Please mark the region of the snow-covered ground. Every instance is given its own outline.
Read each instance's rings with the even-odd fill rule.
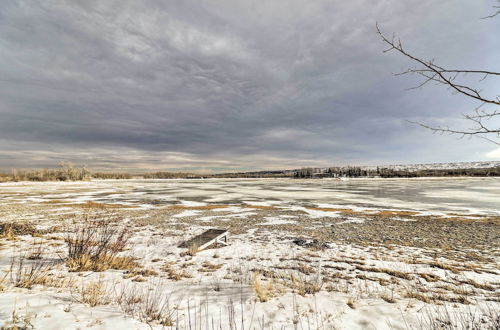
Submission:
[[[0,183],[0,223],[31,224],[37,231],[21,230],[0,236],[0,272],[0,326],[22,325],[42,329],[110,328],[144,329],[176,327],[180,329],[262,329],[273,328],[296,329],[436,329],[448,322],[463,326],[471,319],[485,328],[498,326],[500,305],[500,241],[500,179],[462,179],[445,179],[275,180],[138,180],[67,183]],[[128,229],[131,237],[121,256],[134,258],[136,264],[127,270],[113,269],[102,271],[70,271],[65,240],[89,222],[89,218],[112,219],[116,226]],[[179,248],[179,244],[209,228],[224,228],[230,231],[229,244],[197,252]],[[20,282],[35,269],[42,269],[46,277],[26,289]],[[162,315],[153,318],[155,307]],[[88,297],[100,297],[96,304]]]

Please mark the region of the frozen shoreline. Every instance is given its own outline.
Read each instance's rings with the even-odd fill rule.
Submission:
[[[414,209],[407,202],[405,208],[394,207],[394,200],[386,197],[377,205],[355,206],[348,201],[356,196],[367,196],[363,204],[374,203],[378,197],[368,195],[370,186],[337,191],[328,186],[318,187],[310,180],[298,185],[296,180],[230,180],[194,182],[190,180],[153,182],[116,180],[84,183],[52,183],[0,186],[0,223],[30,224],[45,231],[33,234],[18,234],[12,241],[6,236],[0,238],[0,271],[9,272],[12,258],[34,253],[37,243],[45,249],[41,259],[28,260],[26,264],[55,261],[50,271],[52,281],[34,285],[31,289],[15,287],[9,274],[2,283],[4,291],[0,293],[0,324],[11,325],[14,311],[19,325],[26,319],[37,328],[67,329],[80,327],[107,328],[160,329],[166,327],[154,320],[146,321],[136,312],[132,313],[119,300],[122,292],[157,291],[168,301],[173,323],[181,329],[191,329],[195,318],[198,327],[230,328],[231,319],[240,320],[232,329],[253,328],[317,328],[362,329],[371,326],[380,329],[408,329],[447,311],[452,322],[460,322],[472,316],[488,319],[488,310],[499,310],[500,274],[500,242],[494,240],[499,234],[500,218],[483,210],[451,214],[456,205],[445,205],[450,211],[439,212],[430,208]],[[118,270],[70,272],[65,260],[67,253],[65,237],[84,224],[87,213],[101,217],[112,214],[119,226],[125,226],[133,233],[128,246],[120,255],[133,257],[139,265],[136,270]],[[229,228],[231,245],[189,254],[177,244],[209,228]],[[91,308],[82,296],[82,290],[94,283],[101,283],[107,300]],[[493,190],[483,186],[482,190],[470,195],[472,204]],[[468,180],[468,187],[477,185],[478,180]],[[332,202],[331,193],[336,193],[338,200]],[[132,304],[139,311],[141,303]]]

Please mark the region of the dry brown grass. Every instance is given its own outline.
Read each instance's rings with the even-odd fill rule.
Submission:
[[[242,205],[235,205],[238,207],[243,208],[254,209],[269,210],[278,209],[278,208],[273,206],[259,205],[254,205],[244,204]]]
[[[69,271],[74,272],[89,271],[100,272],[105,271],[110,269],[121,270],[125,270],[132,271],[141,266],[133,257],[125,256],[101,255],[97,257],[92,257],[88,255],[84,254],[79,256],[75,258],[68,258],[66,262]]]
[[[183,252],[180,253],[180,256],[183,257],[187,255],[190,256],[195,256],[200,250],[198,246],[199,245],[194,244],[190,246],[187,251]]]
[[[59,288],[73,288],[75,284],[75,278],[72,276],[68,276],[68,274],[61,274],[57,275],[50,273],[46,280],[44,284],[44,286],[48,287]]]
[[[167,207],[167,209],[178,210],[207,210],[220,209],[232,207],[237,207],[249,209],[257,209],[266,210],[277,209],[276,207],[272,206],[253,205],[243,204],[212,204],[210,205],[195,206],[175,205],[171,205]]]
[[[272,281],[269,281],[267,285],[262,285],[260,278],[260,274],[258,273],[254,273],[253,276],[252,284],[257,297],[260,302],[266,302],[268,301],[270,297],[270,293],[272,289]]]
[[[26,309],[23,315],[19,314],[15,306],[11,313],[11,320],[3,320],[7,322],[5,322],[1,329],[4,330],[23,330],[34,329],[32,322],[33,315],[28,309],[29,305],[26,305]]]
[[[0,230],[0,238],[3,238],[12,241],[17,240],[17,236],[14,233],[12,226],[12,224],[3,224],[3,225]]]
[[[111,303],[111,299],[110,292],[105,283],[103,277],[99,277],[97,280],[93,280],[82,282],[81,286],[77,287],[76,290],[78,295],[75,298],[78,302],[86,304],[92,307],[100,305],[105,305]]]
[[[345,303],[352,309],[356,309],[356,301],[353,297],[349,297],[347,302]]]
[[[169,327],[174,325],[174,309],[169,306],[169,294],[160,281],[153,281],[144,286],[138,286],[137,284],[127,285],[122,285],[120,290],[116,295],[115,301],[122,309],[125,313],[146,323],[149,325],[156,324]]]
[[[472,286],[478,289],[480,289],[488,291],[495,291],[495,287],[489,284],[485,283],[479,283],[471,279],[467,279],[465,280],[460,280],[459,282],[463,284],[467,284]]]
[[[80,207],[94,209],[115,209],[130,208],[134,208],[134,206],[121,204],[103,203],[91,201],[87,201],[86,203],[70,204],[65,204],[65,206],[76,207]]]
[[[160,269],[166,273],[168,278],[173,280],[178,281],[184,278],[192,278],[192,275],[188,273],[184,270],[180,271],[174,268],[172,262],[166,262]]]
[[[202,267],[197,271],[204,272],[214,272],[221,268],[224,265],[222,264],[213,264],[207,261],[205,261],[204,263],[203,261]]]
[[[399,271],[395,270],[382,268],[372,267],[367,267],[359,265],[357,265],[356,268],[363,271],[370,272],[385,273],[389,275],[407,280],[409,280],[413,279],[413,275],[412,274]]]
[[[187,253],[190,256],[195,256],[200,250],[198,246],[196,245],[191,245],[188,250]]]
[[[418,212],[410,211],[396,211],[382,210],[375,214],[375,215],[383,217],[403,216],[413,216],[418,214]]]
[[[306,209],[327,212],[339,212],[343,214],[349,215],[364,216],[378,216],[382,217],[405,216],[413,216],[418,214],[418,212],[408,211],[403,211],[385,210],[379,211],[375,213],[372,211],[355,211],[351,209],[341,208],[324,208],[310,207]]]
[[[435,301],[441,301],[453,303],[458,303],[466,305],[468,305],[471,303],[467,298],[466,296],[460,295],[452,296],[441,294],[434,294],[431,298]]]
[[[465,304],[470,304],[470,302],[465,295],[461,295],[451,296],[440,293],[436,293],[427,295],[421,292],[415,291],[417,290],[413,290],[405,293],[405,298],[411,298],[419,300],[428,304],[439,302],[447,302]]]
[[[419,273],[418,275],[423,278],[428,282],[435,282],[443,280],[437,275],[429,273]]]
[[[313,210],[327,212],[340,212],[346,214],[352,214],[358,213],[351,209],[337,208],[321,208],[313,207],[309,207],[306,209]]]
[[[450,271],[454,273],[459,273],[459,269],[457,266],[446,264],[442,262],[438,261],[434,261],[426,263],[430,266],[434,268],[437,268]]]
[[[394,295],[383,294],[379,297],[382,299],[387,302],[393,304],[391,303],[396,303],[397,301],[394,297]]]
[[[422,293],[415,291],[409,291],[404,294],[404,297],[412,299],[416,299],[418,300],[429,304],[433,302],[433,300],[428,296]]]
[[[305,296],[308,294],[315,294],[321,290],[323,284],[319,277],[313,277],[315,278],[304,276],[297,276],[292,273],[291,278],[289,285],[298,295]]]
[[[24,223],[14,223],[0,223],[0,237],[12,241],[17,240],[19,235],[36,235],[40,233],[30,224]]]
[[[7,277],[8,273],[6,273],[2,276],[0,276],[0,292],[4,291],[6,289],[7,285]]]
[[[157,272],[151,269],[132,269],[134,270],[129,270],[124,274],[123,278],[126,279],[138,276],[145,277],[153,276],[157,276],[158,274]]]
[[[171,205],[167,207],[167,209],[180,210],[208,210],[224,208],[230,207],[230,205],[214,204],[211,205],[195,206],[175,205]]]
[[[307,275],[312,274],[316,272],[314,268],[306,264],[300,264],[297,268],[298,271],[302,273]]]
[[[63,200],[53,199],[54,200],[44,201],[43,204],[50,204],[61,205],[67,207],[81,208],[92,209],[119,209],[134,208],[134,206],[122,204],[107,203],[103,203],[92,201],[88,201],[84,203],[67,203],[69,202]]]

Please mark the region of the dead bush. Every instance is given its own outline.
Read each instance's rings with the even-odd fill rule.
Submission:
[[[29,260],[26,255],[21,255],[17,257],[11,257],[10,274],[11,281],[15,287],[31,289],[35,285],[43,285],[47,283],[49,273],[53,266],[54,265],[41,259]]]
[[[154,281],[145,286],[140,286],[135,284],[130,286],[123,286],[117,297],[117,302],[125,313],[140,320],[148,324],[158,324],[164,326],[174,326],[174,311],[169,302],[170,296],[168,292],[160,281]]]
[[[70,271],[87,271],[89,270],[98,272],[110,269],[126,269],[128,270],[136,268],[138,265],[133,258],[129,257],[118,256],[119,252],[123,251],[128,242],[130,235],[129,231],[125,228],[119,227],[114,220],[109,218],[101,219],[87,219],[87,221],[74,232],[67,235],[66,240],[68,251],[67,265]]]

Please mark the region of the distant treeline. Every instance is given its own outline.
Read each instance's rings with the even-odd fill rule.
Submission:
[[[500,167],[495,167],[491,168],[480,168],[458,169],[425,169],[414,171],[386,169],[381,169],[379,175],[379,176],[384,178],[401,177],[437,177],[460,176],[474,176],[481,177],[496,176],[500,176]]]
[[[134,177],[134,176],[128,173],[124,173],[104,172],[91,172],[90,176],[91,178],[100,179],[130,179]]]
[[[92,172],[84,166],[80,167],[74,166],[72,163],[64,162],[60,163],[59,167],[54,169],[36,169],[28,170],[14,169],[9,173],[0,173],[0,182],[15,181],[13,182],[22,181],[82,181],[89,180],[93,178],[98,179],[128,179],[132,178],[132,174],[124,173]]]
[[[70,163],[61,163],[59,167],[60,168],[52,169],[24,170],[13,169],[10,173],[0,174],[0,181],[81,181],[89,178],[90,172],[84,167],[75,167]]]
[[[305,168],[294,170],[293,178],[313,178],[336,177],[370,177],[393,178],[429,177],[467,176],[478,176],[482,177],[491,176],[500,176],[500,166],[487,168],[474,168],[452,169],[417,169],[419,170],[383,168],[379,167],[375,169],[366,169],[359,167],[354,167],[349,166],[345,167],[315,168]]]
[[[177,172],[152,172],[154,173],[150,173],[142,174],[141,176],[146,179],[168,179],[187,178],[204,178],[205,176],[198,174],[189,173]]]
[[[365,177],[398,178],[429,177],[473,176],[477,177],[500,176],[500,166],[484,168],[430,169],[399,169],[379,167],[375,168],[366,168],[351,166],[342,167],[314,168],[307,167],[299,169],[291,170],[263,171],[230,173],[208,174],[201,174],[177,172],[155,172],[136,175],[120,172],[92,172],[84,167],[76,167],[70,163],[61,163],[59,167],[55,169],[25,170],[12,170],[11,173],[0,173],[0,182],[13,181],[79,181],[95,179],[130,179],[134,178],[155,179],[192,179],[215,178],[316,178],[339,178],[346,177],[350,178]]]

